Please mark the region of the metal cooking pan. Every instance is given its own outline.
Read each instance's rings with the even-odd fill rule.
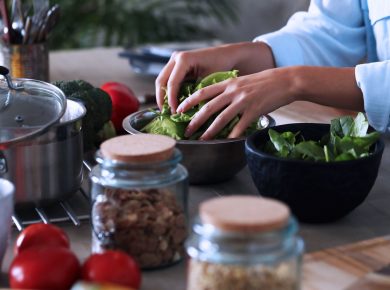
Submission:
[[[62,91],[50,84],[39,81],[24,79],[0,81],[0,177],[6,178],[15,184],[15,202],[19,205],[33,203],[38,206],[67,198],[79,188],[82,180],[82,119],[86,112],[85,108],[82,104],[66,99]]]

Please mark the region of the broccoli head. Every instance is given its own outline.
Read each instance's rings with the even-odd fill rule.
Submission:
[[[83,119],[83,129],[84,151],[88,151],[94,149],[99,146],[104,139],[102,137],[101,130],[106,131],[107,125],[106,123],[110,121],[112,110],[112,104],[110,96],[102,90],[93,86],[89,83],[83,80],[73,80],[69,81],[57,81],[52,83],[63,91],[67,98],[82,102],[88,111]],[[108,136],[107,134],[102,136]]]

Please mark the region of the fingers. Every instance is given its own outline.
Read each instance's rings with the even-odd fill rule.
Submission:
[[[188,137],[190,136],[198,130],[212,115],[221,110],[225,107],[230,103],[230,99],[222,95],[216,98],[215,98],[204,105],[200,110],[200,111],[196,113],[194,117],[188,125],[186,129],[185,136]]]
[[[187,127],[185,135],[190,136],[200,128],[211,116],[220,111],[231,103],[231,95],[225,94],[221,94],[221,95],[213,99],[204,105],[199,112],[197,112],[193,119]],[[228,117],[221,113],[217,116],[217,120],[221,123],[228,123],[230,120],[225,119]],[[211,131],[211,135],[214,133]]]
[[[251,112],[245,112],[240,118],[239,122],[238,122],[229,135],[228,138],[236,138],[241,137],[249,126],[255,118]]]
[[[191,65],[189,61],[186,53],[180,52],[174,52],[171,57],[167,64],[160,73],[156,80],[155,84],[156,88],[156,100],[159,107],[160,111],[164,102],[164,98],[165,94],[167,93],[168,97],[168,103],[171,108],[172,114],[176,113],[176,109],[178,105],[177,95],[180,89],[180,85],[185,78],[186,74],[191,70]],[[168,91],[165,92],[164,88]]]
[[[233,103],[229,106],[219,114],[213,122],[205,132],[200,138],[202,140],[208,140],[212,139],[234,118],[240,113],[241,109],[238,104]]]
[[[178,104],[178,98],[177,96],[179,92],[181,83],[182,83],[188,71],[189,66],[181,61],[176,61],[173,69],[169,77],[167,84],[168,103],[171,108],[171,113],[175,115]]]
[[[159,108],[161,111],[164,101],[165,92],[164,88],[166,88],[169,77],[170,76],[175,64],[173,57],[172,57],[159,74],[157,78],[156,79],[155,83],[156,101]]]
[[[220,94],[224,91],[226,86],[224,82],[222,82],[207,87],[199,90],[187,98],[181,103],[177,109],[178,114],[179,113],[183,113],[190,109],[201,102],[212,98]]]
[[[235,91],[228,90],[228,86],[231,84],[232,80],[227,80],[216,84],[211,85],[196,92],[182,102],[177,110],[179,113],[184,112],[203,101],[211,100],[206,103],[194,117],[186,129],[185,136],[188,137],[194,133],[213,115],[223,110],[216,118],[204,134],[199,138],[204,140],[211,139],[216,135],[238,114],[242,111],[245,104],[241,102],[232,103],[232,101],[237,94]]]

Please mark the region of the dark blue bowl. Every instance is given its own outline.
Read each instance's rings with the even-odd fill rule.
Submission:
[[[376,179],[384,147],[384,141],[379,139],[374,146],[373,153],[367,157],[349,161],[329,162],[317,162],[287,159],[274,156],[264,152],[260,148],[269,140],[268,129],[264,129],[248,137],[245,146],[246,156],[251,175],[259,193],[263,196],[274,198],[282,201],[289,205],[292,211],[299,220],[303,222],[317,223],[334,221],[346,215],[362,203],[369,193]],[[291,131],[296,132],[300,131],[306,140],[318,140],[329,131],[329,124],[297,123],[277,126],[271,128],[279,132]]]

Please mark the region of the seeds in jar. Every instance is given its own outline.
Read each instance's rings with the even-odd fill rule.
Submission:
[[[255,265],[251,266],[226,264],[217,264],[191,259],[189,266],[189,273],[187,290],[269,290],[294,290],[299,289],[299,285],[294,273],[290,273],[290,268],[285,262],[276,267],[269,267],[262,265]]]
[[[121,249],[134,257],[142,268],[151,268],[161,266],[179,260],[182,256],[184,252],[184,242],[187,235],[186,220],[185,214],[182,208],[176,200],[174,195],[168,190],[156,189],[134,189],[128,190],[124,189],[106,188],[103,194],[98,196],[93,205],[92,214],[93,218],[94,238],[95,250],[112,249]]]

